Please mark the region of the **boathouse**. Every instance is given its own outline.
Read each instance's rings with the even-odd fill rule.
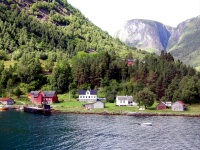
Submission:
[[[97,90],[79,90],[78,92],[79,96],[78,100],[82,102],[96,102],[97,100]]]
[[[184,111],[186,109],[186,105],[181,101],[176,101],[176,102],[172,104],[172,111]]]
[[[4,105],[13,105],[14,104],[14,100],[11,98],[2,98],[0,99],[0,103],[2,103]]]
[[[157,110],[162,110],[167,109],[167,107],[165,103],[161,101],[157,106],[157,108],[156,106]]]
[[[31,102],[35,104],[40,104],[38,105],[43,104],[51,104],[57,102],[58,102],[58,100],[57,93],[54,91],[31,91],[29,95],[30,99]]]

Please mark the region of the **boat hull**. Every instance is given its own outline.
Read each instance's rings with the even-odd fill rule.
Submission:
[[[10,108],[4,107],[0,107],[0,111],[8,110]]]
[[[141,126],[145,126],[143,127],[148,126],[152,126],[152,123],[141,123]]]
[[[0,108],[0,111],[8,110],[8,108]]]

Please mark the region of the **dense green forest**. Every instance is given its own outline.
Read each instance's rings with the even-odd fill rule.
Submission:
[[[15,95],[19,97],[21,94],[26,94],[32,90],[55,90],[61,94],[69,91],[69,87],[73,97],[76,97],[77,89],[96,89],[100,92],[104,93],[108,101],[113,102],[115,95],[132,95],[139,101],[144,98],[143,96],[151,97],[151,100],[158,100],[171,101],[182,100],[187,103],[196,103],[200,101],[200,74],[190,67],[185,65],[179,61],[175,62],[171,54],[163,51],[160,56],[143,52],[134,48],[127,47],[118,40],[113,38],[105,32],[93,24],[76,9],[74,8],[64,0],[50,0],[46,1],[32,0],[0,0],[0,87],[0,95],[3,96]],[[134,60],[134,65],[127,65],[128,59]],[[7,62],[11,62],[11,65],[6,65]]]

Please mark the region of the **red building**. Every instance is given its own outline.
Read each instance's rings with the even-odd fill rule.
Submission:
[[[162,110],[167,109],[167,107],[165,103],[164,102],[160,102],[157,106],[157,110]]]
[[[29,95],[29,97],[32,103],[37,104],[51,104],[58,101],[58,99],[57,95],[55,91],[31,91]]]
[[[0,103],[2,103],[4,105],[13,105],[14,104],[14,100],[11,98],[2,98],[0,99]]]
[[[127,62],[128,66],[134,65],[135,61],[135,59],[127,59]]]

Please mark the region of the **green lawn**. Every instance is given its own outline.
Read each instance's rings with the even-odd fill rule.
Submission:
[[[101,109],[86,110],[84,107],[82,107],[83,102],[76,101],[78,100],[74,98],[73,98],[67,93],[65,94],[60,94],[58,95],[59,103],[55,103],[51,105],[55,111],[56,110],[63,112],[78,113],[101,113],[106,111],[107,113],[112,114],[124,114],[130,112],[137,112],[163,114],[171,114],[182,115],[180,114],[187,115],[200,115],[200,102],[199,104],[185,105],[187,106],[187,110],[183,112],[175,112],[170,109],[162,110],[156,110],[156,107],[158,103],[156,101],[152,106],[145,110],[142,110],[142,111],[138,109],[138,106],[116,106],[115,103],[105,103],[105,108]],[[27,103],[30,104],[30,102],[25,96],[16,100],[16,105],[23,105]]]
[[[58,103],[52,104],[52,107],[56,110],[63,112],[80,113],[101,113],[105,111],[108,113],[113,114],[123,114],[129,112],[153,113],[162,114],[171,114],[182,115],[180,114],[187,115],[200,115],[200,104],[187,105],[187,110],[183,112],[175,112],[171,110],[171,108],[164,110],[156,110],[156,107],[157,103],[153,103],[155,104],[151,107],[145,110],[139,110],[137,106],[116,106],[115,103],[105,103],[105,108],[101,109],[97,109],[87,110],[83,107],[82,106],[83,102],[80,102],[75,99],[71,98],[69,100],[69,95],[67,94],[65,95],[59,96],[59,100],[62,96],[63,99],[64,100]]]

